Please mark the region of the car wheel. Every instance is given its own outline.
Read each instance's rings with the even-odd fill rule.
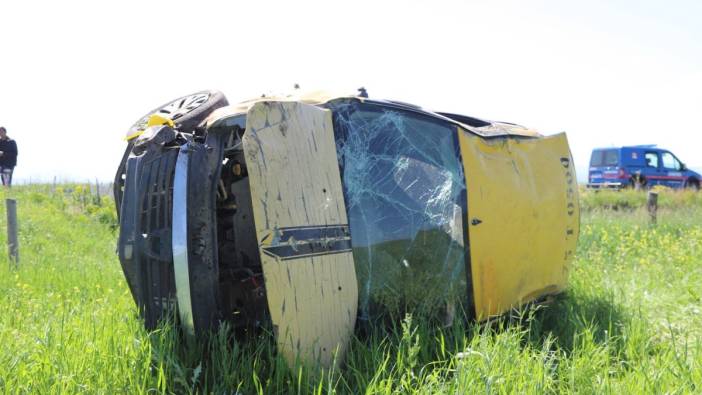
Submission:
[[[700,190],[700,182],[697,180],[692,178],[687,180],[686,181],[684,187],[691,190],[698,191]]]
[[[135,122],[129,130],[126,138],[130,139],[145,128],[150,117],[155,114],[173,121],[177,130],[187,133],[192,133],[215,109],[228,105],[228,102],[224,94],[218,91],[202,91],[180,97],[154,109]]]

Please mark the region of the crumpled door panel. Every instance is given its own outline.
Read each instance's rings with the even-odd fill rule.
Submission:
[[[516,306],[565,289],[569,266],[573,257],[579,230],[579,208],[574,167],[565,133],[538,139],[506,138],[485,139],[463,131],[459,131],[460,146],[466,175],[470,250],[475,306],[477,318],[484,319],[503,313]]]

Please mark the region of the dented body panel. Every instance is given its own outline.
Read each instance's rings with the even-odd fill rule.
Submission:
[[[569,266],[574,254],[579,230],[579,208],[576,192],[577,188],[572,160],[565,134],[536,139],[516,139],[512,138],[484,139],[460,130],[459,136],[468,191],[469,235],[474,302],[477,318],[481,320],[504,313],[511,308],[547,295],[563,291],[566,285]]]

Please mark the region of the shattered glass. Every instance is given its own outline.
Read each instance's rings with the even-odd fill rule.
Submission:
[[[352,101],[332,103],[337,152],[351,231],[353,252],[359,285],[359,318],[366,320],[402,318],[406,313],[420,314],[448,323],[466,309],[468,299],[464,237],[465,180],[454,126],[423,115],[375,104]]]

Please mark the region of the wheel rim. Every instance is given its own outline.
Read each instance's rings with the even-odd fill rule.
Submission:
[[[149,114],[143,118],[135,125],[134,129],[141,130],[145,128],[149,118],[152,114],[157,114],[171,120],[175,121],[196,109],[208,101],[210,93],[205,92],[203,93],[198,93],[186,96],[175,100],[167,104],[151,114]]]

